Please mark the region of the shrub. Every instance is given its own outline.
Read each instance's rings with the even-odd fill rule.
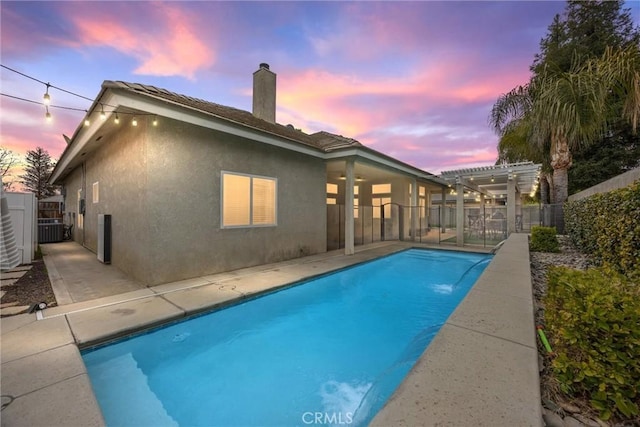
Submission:
[[[557,232],[555,227],[551,227],[533,226],[531,232],[530,250],[536,252],[558,252],[560,251],[558,242],[556,236]]]
[[[593,256],[597,262],[610,267],[622,273],[629,273],[639,268],[640,251],[640,192],[640,180],[627,187],[602,194],[598,194],[576,201],[564,203],[565,228],[572,241],[580,250]]]
[[[549,270],[547,295],[545,299],[545,321],[551,345],[555,353],[552,368],[564,392],[577,394],[588,398],[594,408],[600,412],[600,417],[605,420],[614,415],[629,418],[639,415],[640,395],[640,286],[628,278],[608,268],[596,268],[585,271],[572,270],[564,267],[553,267]]]

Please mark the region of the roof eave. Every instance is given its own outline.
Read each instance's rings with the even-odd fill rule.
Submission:
[[[110,81],[104,81],[98,94],[90,107],[87,111],[85,116],[79,123],[72,136],[67,143],[50,176],[49,181],[50,184],[57,184],[59,179],[61,179],[67,175],[64,172],[66,167],[74,158],[69,159],[68,157],[76,142],[79,135],[84,128],[85,130],[84,122],[85,118],[89,117],[94,110],[96,106],[100,104],[100,101],[108,89],[107,84]]]
[[[433,183],[444,187],[448,186],[448,183],[435,175],[387,155],[365,146],[359,146],[341,148],[329,151],[326,155],[326,160],[333,160],[350,157],[361,157],[379,163],[415,177],[427,180]]]

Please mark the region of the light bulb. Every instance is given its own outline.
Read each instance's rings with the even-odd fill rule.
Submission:
[[[52,121],[52,117],[47,106],[46,111],[45,118],[47,123],[51,123]]]
[[[157,126],[158,122],[157,117],[154,117],[153,122],[152,121],[153,126]]]
[[[84,126],[88,127],[90,124],[90,122],[88,118],[85,118],[84,122]]]
[[[102,121],[106,120],[106,113],[103,111],[101,111],[100,117]]]
[[[49,86],[51,85],[47,84],[46,85],[46,91],[43,97],[43,101],[45,105],[49,105],[50,103],[50,96],[48,92]]]
[[[120,120],[117,113],[116,113],[114,121],[115,124],[119,124]]]
[[[138,122],[137,124],[137,119],[134,117],[132,121],[132,126],[137,126]]]

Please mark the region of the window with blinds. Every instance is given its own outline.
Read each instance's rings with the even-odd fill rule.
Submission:
[[[223,172],[222,177],[222,227],[272,226],[277,224],[276,218],[277,180],[273,178]]]

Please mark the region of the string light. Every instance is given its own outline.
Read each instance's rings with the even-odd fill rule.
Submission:
[[[52,116],[49,110],[50,107],[75,111],[84,111],[86,114],[83,124],[86,127],[90,126],[90,122],[89,118],[90,112],[85,109],[55,105],[47,105],[43,102],[35,101],[12,95],[0,92],[0,96],[4,96],[10,98],[38,105],[42,105],[45,106],[45,117],[48,122],[52,121]],[[117,112],[116,110],[109,111],[105,111],[102,103],[100,113],[101,119],[106,120],[106,113],[110,112],[115,114],[114,123],[119,125],[120,121],[119,114],[133,115],[132,126],[137,126],[137,115],[148,116],[154,116],[152,122],[153,126],[158,126],[158,120],[157,115],[150,113]]]
[[[45,105],[44,102],[35,101],[16,96],[15,96],[0,92],[0,95],[3,96],[14,99],[38,105]],[[72,107],[63,106],[55,105],[50,105],[51,108],[55,108],[68,110],[75,111],[82,111],[86,112],[86,110],[84,109]]]
[[[35,101],[16,96],[11,95],[0,92],[0,95],[26,102],[45,106],[45,117],[48,122],[52,121],[52,116],[49,111],[49,107],[77,111],[83,111],[86,113],[83,124],[86,128],[91,124],[89,119],[90,113],[88,110],[79,108],[56,105],[51,105],[51,96],[48,89],[55,89],[69,94],[92,102],[97,101],[93,99],[56,86],[50,83],[41,80],[1,64],[0,67],[42,84],[45,85],[45,93],[42,102]],[[114,123],[118,125],[120,121],[118,113],[115,110],[116,106],[100,103],[100,116],[101,120],[106,120],[106,113],[110,111],[103,110],[105,106],[113,108],[112,113],[115,113]],[[157,127],[158,123],[157,115],[149,113],[138,113],[137,115],[148,116],[153,115],[152,125]],[[128,114],[133,115],[132,126],[137,126],[136,113],[131,112],[122,112],[122,114]]]
[[[45,105],[49,105],[50,103],[50,96],[48,92],[50,85],[48,82],[46,85],[46,91],[43,97],[43,101]]]
[[[85,99],[89,101],[93,101],[93,99],[78,94],[56,86],[38,79],[16,70],[6,66],[0,63],[0,67],[23,76],[29,79],[33,80],[46,86],[47,86],[47,90],[50,87],[72,95],[78,97]]]

